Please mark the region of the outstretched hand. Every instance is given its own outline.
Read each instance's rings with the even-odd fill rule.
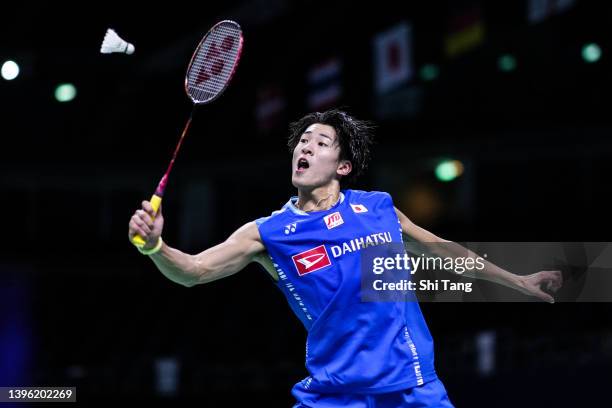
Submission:
[[[519,290],[524,294],[533,296],[550,303],[554,303],[554,297],[544,291],[543,288],[550,292],[555,292],[563,285],[563,280],[561,272],[557,270],[553,271],[541,271],[533,274],[520,277],[520,285]]]

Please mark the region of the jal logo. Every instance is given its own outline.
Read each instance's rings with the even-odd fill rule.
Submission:
[[[350,204],[350,205],[352,209],[355,213],[363,213],[368,212],[367,208],[364,205],[360,204]]]
[[[331,265],[331,262],[324,245],[319,246],[292,256],[292,259],[299,276],[301,276],[318,270]]]
[[[324,219],[327,229],[330,229],[338,226],[344,223],[344,222],[340,213],[341,212],[335,212],[335,213],[325,216]]]

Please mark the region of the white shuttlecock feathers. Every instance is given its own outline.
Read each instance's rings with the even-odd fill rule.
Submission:
[[[117,35],[117,33],[112,29],[108,29],[106,33],[101,47],[100,52],[104,54],[117,53],[134,54],[135,48],[133,44],[127,42]]]

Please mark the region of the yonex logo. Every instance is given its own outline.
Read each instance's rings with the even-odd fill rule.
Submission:
[[[290,233],[292,233],[296,231],[297,223],[291,223],[293,224],[286,225],[284,231],[284,232],[286,235]]]
[[[225,64],[224,60],[220,58],[222,50],[225,54],[231,51],[236,40],[230,36],[226,36],[221,43],[219,47],[214,39],[208,48],[206,55],[203,59],[204,63],[199,66],[196,78],[195,85],[197,86],[211,79],[212,77],[217,76],[222,72]]]
[[[363,213],[368,212],[368,210],[364,205],[360,204],[350,204],[350,205],[352,209],[355,213]]]
[[[331,265],[331,262],[324,245],[319,246],[293,256],[291,256],[299,276],[316,271],[327,266]]]
[[[330,229],[338,226],[344,223],[344,222],[340,213],[341,212],[335,212],[335,213],[325,216],[324,219],[326,225],[328,229]]]

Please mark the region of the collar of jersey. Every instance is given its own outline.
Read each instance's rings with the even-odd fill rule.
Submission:
[[[340,194],[340,198],[336,204],[330,208],[326,210],[314,211],[306,212],[297,208],[295,204],[298,200],[298,196],[292,196],[286,205],[287,209],[288,208],[293,212],[299,215],[307,215],[305,216],[321,213],[327,212],[332,210],[339,206],[344,201],[345,197],[344,193],[341,190]]]

